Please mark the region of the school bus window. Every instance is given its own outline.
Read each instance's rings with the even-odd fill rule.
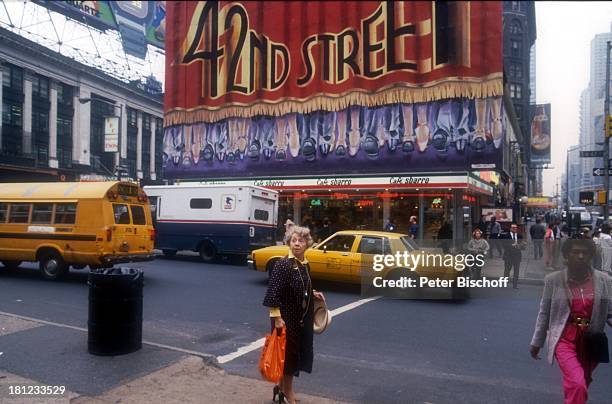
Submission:
[[[33,204],[32,217],[31,223],[36,224],[48,224],[52,223],[53,204],[38,203]]]
[[[76,223],[76,203],[57,203],[55,211],[55,217],[54,224],[72,224]]]
[[[7,215],[8,209],[8,204],[6,203],[0,203],[0,223],[2,223],[6,222]]]
[[[130,218],[127,205],[123,204],[113,204],[113,207],[115,224],[130,224]]]
[[[256,209],[255,208],[254,215],[255,220],[267,221],[269,217],[269,215],[268,211],[267,211]]]
[[[9,223],[28,223],[29,218],[30,204],[15,203],[10,205]]]
[[[142,206],[134,205],[130,205],[132,216],[132,220],[133,224],[138,225],[145,225],[146,223],[146,218],[144,210]]]

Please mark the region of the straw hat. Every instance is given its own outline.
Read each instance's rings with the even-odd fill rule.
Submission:
[[[328,310],[324,300],[314,298],[314,319],[313,330],[315,334],[322,334],[327,328],[331,324],[332,318],[332,313]]]

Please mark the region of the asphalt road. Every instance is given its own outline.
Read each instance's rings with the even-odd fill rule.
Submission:
[[[487,402],[528,403],[562,402],[559,368],[530,358],[527,351],[538,306],[540,287],[522,286],[518,291],[510,289],[486,297],[478,295],[466,302],[436,301],[374,300],[338,315],[326,333],[316,337],[314,373],[301,375],[296,383],[296,390],[341,400],[372,403],[483,403]],[[42,280],[32,265],[23,269],[0,273],[0,312],[46,320],[50,324],[4,335],[0,332],[0,369],[37,380],[67,384],[71,390],[84,394],[97,394],[130,378],[150,372],[170,363],[182,353],[149,345],[128,360],[95,357],[86,354],[86,332],[88,309],[86,273],[73,271],[65,281],[55,283]],[[201,263],[194,257],[179,256],[172,259],[159,259],[150,263],[131,265],[145,270],[143,339],[160,344],[220,356],[230,354],[261,338],[270,327],[266,309],[261,305],[267,282],[266,274],[249,271],[241,262]],[[596,370],[590,392],[590,403],[612,403],[612,366],[605,364]],[[325,284],[317,286],[324,291],[330,308],[334,309],[360,300],[359,288]],[[229,372],[259,379],[257,364],[259,353],[257,348],[222,365]],[[77,329],[57,327],[53,323],[73,326]]]

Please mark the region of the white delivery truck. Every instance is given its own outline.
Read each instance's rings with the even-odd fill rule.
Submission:
[[[152,186],[143,187],[150,199],[156,231],[156,248],[161,249],[166,256],[174,256],[178,250],[188,250],[198,252],[203,261],[208,262],[214,260],[217,254],[234,254],[247,255],[254,249],[274,244],[277,224],[278,192],[266,188],[248,185],[244,186],[228,185],[213,185],[194,183],[184,183],[176,185]]]

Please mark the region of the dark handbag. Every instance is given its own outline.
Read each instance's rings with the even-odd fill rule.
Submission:
[[[589,359],[595,362],[602,363],[609,363],[608,340],[606,334],[602,332],[586,332],[584,335],[584,340],[585,346]]]

